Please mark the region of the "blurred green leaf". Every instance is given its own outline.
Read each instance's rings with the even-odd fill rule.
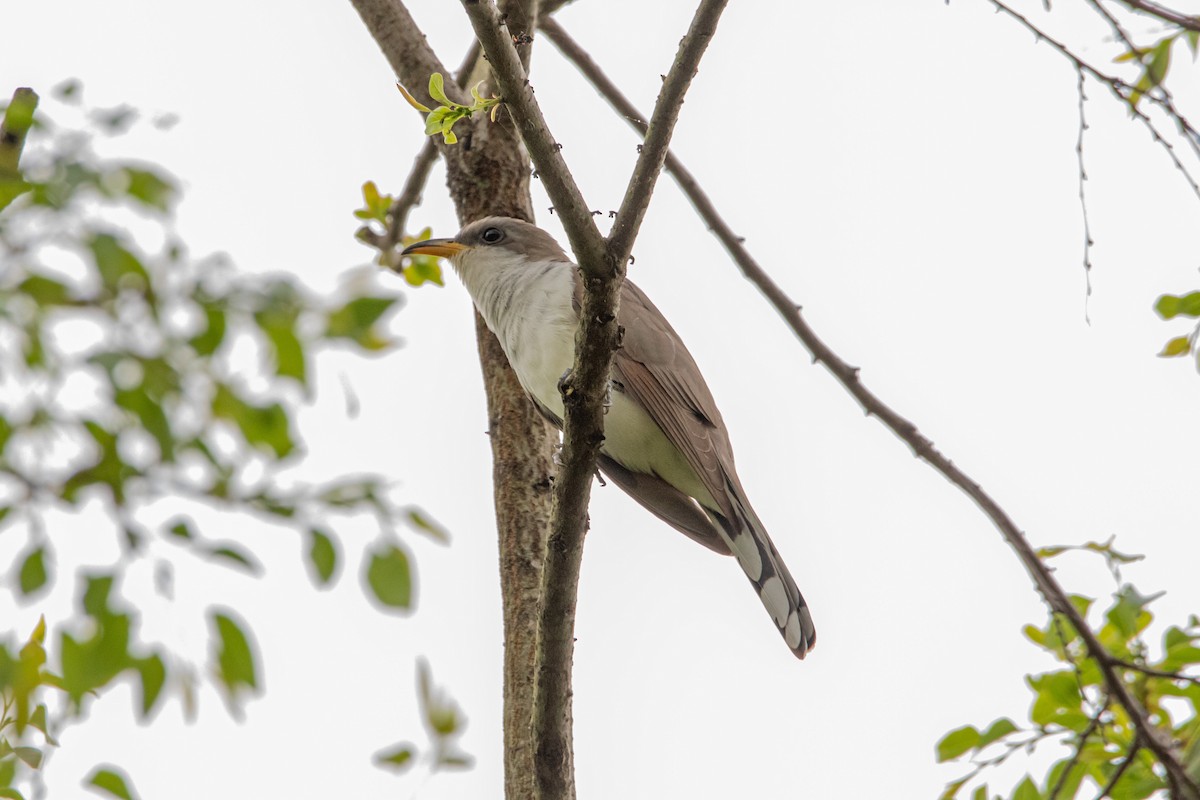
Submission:
[[[444,543],[448,542],[450,537],[447,531],[441,526],[427,516],[422,510],[415,508],[408,508],[405,513],[405,519],[418,531],[426,534],[435,540]]]
[[[1011,800],[1043,800],[1043,796],[1031,778],[1027,775],[1022,782],[1016,787],[1011,797]]]
[[[13,748],[15,756],[32,769],[39,769],[43,759],[43,754],[41,750],[37,748],[28,746],[17,746]]]
[[[133,664],[140,676],[141,686],[141,699],[140,714],[144,718],[150,714],[160,696],[166,680],[166,668],[162,659],[157,653],[148,657],[135,660]]]
[[[216,627],[218,642],[217,660],[219,669],[218,678],[234,699],[245,689],[255,689],[257,685],[255,658],[248,638],[237,621],[227,614],[214,612],[210,615]]]
[[[979,737],[979,741],[977,747],[981,749],[1019,730],[1019,729],[1009,718],[1000,718],[993,722]]]
[[[405,771],[411,767],[416,754],[415,749],[412,745],[405,743],[400,743],[375,754],[373,761],[377,766],[399,772]]]
[[[268,447],[278,458],[285,458],[294,450],[294,442],[291,436],[288,414],[278,402],[260,406],[254,405],[242,399],[227,384],[218,384],[212,406],[214,416],[234,422],[245,439],[250,445]]]
[[[71,292],[65,284],[41,274],[32,273],[16,287],[18,291],[28,296],[41,306],[47,306],[66,305],[72,301]]]
[[[325,586],[329,584],[335,572],[338,558],[337,549],[332,538],[323,530],[316,528],[309,528],[309,540],[308,557],[318,585]]]
[[[947,733],[938,743],[936,749],[937,761],[940,763],[957,758],[967,752],[980,746],[980,732],[973,726],[965,726]]]
[[[129,786],[128,779],[120,769],[110,765],[102,767],[97,767],[85,781],[85,786],[93,787],[111,796],[125,800],[134,800],[134,795]]]
[[[41,545],[26,554],[21,562],[18,585],[22,595],[29,596],[44,587],[48,580],[48,576],[45,561],[45,550]]]
[[[137,278],[143,288],[149,285],[148,277],[145,267],[139,259],[113,236],[109,234],[94,234],[88,242],[96,265],[105,286],[110,292],[114,292],[120,288],[124,280],[131,276]]]
[[[329,313],[327,320],[326,337],[333,339],[343,338],[352,340],[368,350],[379,349],[387,343],[375,336],[372,330],[376,323],[400,299],[396,297],[360,297]]]
[[[260,574],[262,570],[257,562],[234,546],[226,544],[207,550],[206,555],[213,560],[222,561],[227,561],[234,565],[244,568],[252,574]]]
[[[1191,342],[1189,336],[1180,336],[1168,340],[1158,355],[1161,357],[1176,357],[1189,354],[1191,350]]]
[[[1200,317],[1200,292],[1193,292],[1183,296],[1165,295],[1160,296],[1156,302],[1155,307],[1156,312],[1164,319],[1171,319],[1177,316]]]
[[[226,332],[226,314],[223,308],[216,304],[208,304],[204,306],[205,322],[204,330],[191,339],[189,343],[199,356],[210,356],[218,349],[224,340]]]
[[[151,168],[126,166],[121,169],[127,181],[126,194],[146,206],[162,212],[168,211],[176,195],[176,187],[164,174]]]
[[[386,607],[409,610],[413,597],[413,589],[408,557],[404,550],[395,545],[387,544],[375,550],[370,556],[366,577],[369,586],[375,598]]]

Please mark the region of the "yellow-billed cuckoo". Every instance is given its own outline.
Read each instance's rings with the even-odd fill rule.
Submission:
[[[815,643],[815,628],[805,601],[744,492],[737,475],[728,433],[701,373],[677,333],[641,290],[627,279],[620,295],[618,322],[624,329],[623,343],[612,361],[611,403],[604,421],[604,440],[598,464],[602,472],[647,509],[678,530],[718,553],[735,556],[792,651],[802,659]],[[425,254],[448,258],[468,290],[478,310],[499,341],[526,392],[543,415],[560,427],[564,414],[559,382],[572,365],[583,288],[577,267],[548,233],[524,221],[492,216],[466,225],[454,238],[426,240],[405,248],[404,255]]]

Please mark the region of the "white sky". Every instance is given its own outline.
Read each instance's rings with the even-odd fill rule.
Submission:
[[[1169,590],[1153,609],[1174,624],[1200,609],[1195,491],[1200,377],[1188,364],[1154,358],[1163,341],[1186,330],[1152,315],[1157,294],[1197,289],[1197,201],[1149,138],[1100,87],[1089,86],[1087,150],[1095,271],[1087,325],[1077,182],[1075,74],[1063,60],[982,1],[731,4],[686,103],[674,146],[760,261],[794,297],[818,331],[876,390],[991,492],[1038,545],[1108,538],[1150,559],[1125,571],[1143,591]],[[629,271],[678,328],[705,372],[733,435],[742,480],[814,610],[820,646],[803,664],[791,657],[733,561],[718,558],[667,528],[612,488],[596,490],[582,579],[576,659],[576,755],[580,797],[934,797],[963,767],[934,765],[933,744],[952,727],[1027,713],[1023,674],[1053,668],[1019,633],[1045,613],[1014,556],[975,508],[859,408],[803,350],[725,257],[669,180],[662,179]],[[235,724],[206,687],[197,724],[185,726],[177,696],[145,728],[133,725],[129,689],[114,690],[92,704],[90,719],[67,730],[46,774],[51,796],[70,795],[98,761],[124,766],[144,800],[225,797],[487,798],[501,796],[501,631],[486,422],[466,292],[451,278],[446,288],[412,291],[393,325],[407,345],[384,359],[322,361],[317,402],[301,416],[312,476],[371,471],[387,474],[453,533],[449,549],[412,537],[419,573],[419,612],[407,619],[377,614],[361,596],[357,558],[371,531],[345,529],[346,564],[336,590],[318,594],[306,581],[296,540],[248,519],[243,530],[211,532],[249,542],[268,567],[263,580],[180,566],[175,606],[144,609],[149,629],[202,658],[204,603],[237,607],[258,635],[268,692]],[[351,238],[363,180],[397,192],[422,138],[420,122],[394,91],[390,70],[349,3],[66,1],[7,7],[0,86],[48,89],[65,78],[82,78],[87,102],[178,114],[182,121],[167,133],[144,128],[104,149],[164,163],[187,186],[178,224],[194,254],[225,250],[243,270],[293,272],[323,291],[370,254]],[[603,211],[618,206],[637,141],[544,41],[534,55],[536,93],[590,204]],[[560,19],[647,112],[690,16],[689,4],[580,0]],[[465,774],[393,776],[370,766],[372,752],[398,739],[422,740],[412,675],[420,653],[471,719],[462,745],[478,762]],[[64,614],[73,595],[69,569],[102,533],[58,539],[60,591],[26,608],[0,596],[4,629],[26,632],[38,613]],[[446,65],[459,64],[470,30],[457,2],[412,2],[411,9]],[[1059,3],[1048,17],[1029,1],[1030,14],[1105,63],[1108,30]],[[440,168],[412,222],[449,236],[456,228]],[[1099,560],[1075,559],[1058,570],[1069,590],[1104,597],[1113,585]],[[1195,67],[1179,58],[1179,93],[1196,105]],[[359,419],[346,419],[342,375],[363,404]],[[6,558],[22,545],[11,532],[0,545]]]

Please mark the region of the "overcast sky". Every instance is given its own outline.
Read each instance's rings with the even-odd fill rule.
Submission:
[[[1199,377],[1188,363],[1155,358],[1164,341],[1187,330],[1154,317],[1156,295],[1198,289],[1197,200],[1149,137],[1102,88],[1090,85],[1085,145],[1095,270],[1087,300],[1075,153],[1078,119],[1075,73],[1064,60],[981,0],[854,3],[732,3],[693,85],[673,145],[756,256],[797,302],[823,339],[862,371],[863,380],[992,493],[1038,546],[1109,538],[1149,559],[1124,571],[1144,591],[1168,590],[1153,609],[1173,624],[1200,610],[1196,493]],[[934,743],[952,727],[1028,713],[1024,674],[1054,668],[1019,632],[1046,615],[1018,561],[979,512],[858,406],[801,348],[664,177],[643,227],[630,273],[676,326],[704,371],[731,431],[742,481],[810,603],[820,635],[817,650],[802,664],[787,651],[738,568],[661,524],[611,486],[595,492],[581,584],[575,672],[576,758],[580,798],[933,797],[964,769],[934,764]],[[175,696],[146,728],[134,725],[127,686],[92,702],[89,720],[68,730],[46,773],[51,796],[69,796],[98,761],[125,766],[144,800],[225,797],[487,798],[501,796],[501,629],[485,408],[467,294],[451,276],[446,287],[409,291],[393,326],[406,345],[386,358],[323,360],[315,403],[300,416],[310,455],[301,474],[385,473],[453,534],[449,548],[412,537],[419,573],[419,610],[408,619],[381,615],[362,598],[357,559],[370,530],[342,530],[350,562],[333,592],[311,589],[292,536],[247,519],[235,534],[263,558],[264,579],[181,565],[174,605],[146,598],[146,629],[203,662],[205,603],[237,607],[258,635],[268,693],[234,723],[209,687],[190,727]],[[11,4],[0,62],[3,92],[81,78],[86,102],[179,115],[170,131],[144,126],[101,150],[161,162],[187,187],[178,225],[193,254],[225,251],[242,270],[292,272],[323,292],[371,256],[353,237],[363,180],[397,192],[423,139],[420,121],[395,92],[392,73],[349,3],[67,1]],[[636,155],[636,139],[544,40],[535,48],[533,82],[557,140],[593,208],[617,208]],[[689,3],[579,0],[559,17],[647,114],[690,17]],[[371,753],[398,739],[423,740],[413,690],[414,659],[422,653],[470,718],[462,746],[478,760],[468,773],[395,777],[371,766]],[[458,65],[470,37],[458,3],[413,0],[411,9],[445,64]],[[1058,2],[1049,16],[1027,1],[1029,14],[1103,64],[1115,53],[1104,27]],[[48,600],[22,608],[0,595],[2,628],[26,633],[39,613],[66,614],[74,585],[66,578]],[[457,228],[439,167],[412,222],[448,236]],[[1060,564],[1068,590],[1105,598],[1114,584],[1098,558]],[[80,558],[111,559],[92,536],[57,544],[62,575]],[[536,183],[539,222],[566,242]],[[362,403],[357,419],[347,418],[343,381]],[[1195,109],[1197,81],[1177,88]],[[1181,56],[1175,69],[1193,79],[1196,68]],[[997,778],[1007,789],[1026,762]],[[135,570],[128,592],[149,581]]]

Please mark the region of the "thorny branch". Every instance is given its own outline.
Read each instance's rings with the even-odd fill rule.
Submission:
[[[1157,18],[1161,20],[1188,30],[1200,32],[1200,16],[1189,16],[1148,0],[1120,0],[1127,6],[1135,10]]]
[[[983,488],[937,449],[912,423],[887,405],[861,382],[858,369],[850,366],[816,335],[795,304],[758,264],[714,207],[711,200],[676,160],[670,159],[667,166],[702,218],[746,276],[763,293],[811,354],[814,362],[823,364],[857,401],[869,416],[874,416],[912,448],[915,455],[925,461],[967,495],[992,522],[1021,561],[1051,610],[1063,615],[1079,633],[1090,656],[1096,661],[1109,695],[1124,708],[1138,730],[1141,743],[1150,749],[1164,767],[1179,798],[1200,800],[1200,790],[1185,772],[1171,744],[1150,721],[1144,707],[1136,699],[1117,673],[1121,665],[1109,654],[1011,518]],[[598,69],[552,20],[544,20],[543,28],[567,58],[576,62],[587,77],[600,74]],[[592,83],[635,128],[639,127],[637,110],[605,78]],[[1080,70],[1095,73],[1083,62],[1070,56]]]

